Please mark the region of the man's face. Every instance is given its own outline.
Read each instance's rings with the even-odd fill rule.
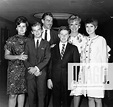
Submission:
[[[46,17],[45,15],[45,19],[42,19],[42,22],[45,29],[51,29],[51,28],[53,24],[53,18],[51,16],[47,15]]]
[[[58,35],[60,39],[60,40],[62,43],[66,43],[68,40],[69,36],[69,32],[66,30],[61,30],[59,34]]]
[[[42,35],[42,30],[40,25],[38,25],[33,27],[32,28],[32,34],[33,34],[35,38],[40,38]]]

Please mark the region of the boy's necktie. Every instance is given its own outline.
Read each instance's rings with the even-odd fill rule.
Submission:
[[[65,44],[62,44],[62,49],[60,55],[61,53],[61,58],[62,60],[65,50]]]
[[[39,40],[37,40],[36,43],[36,50],[38,48],[39,44]]]

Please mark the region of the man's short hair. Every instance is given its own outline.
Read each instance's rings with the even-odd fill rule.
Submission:
[[[42,19],[44,20],[46,16],[49,16],[53,18],[53,16],[51,12],[47,12],[42,15]]]

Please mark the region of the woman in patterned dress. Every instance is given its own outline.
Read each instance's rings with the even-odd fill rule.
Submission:
[[[80,23],[81,23],[81,18],[78,16],[77,15],[72,15],[68,18],[68,24],[70,29],[71,30],[70,37],[69,37],[69,43],[70,43],[78,47],[77,48],[78,48],[80,55],[80,62],[82,62],[82,57],[81,54],[82,54],[83,47],[86,41],[86,37],[80,33],[80,34],[78,30],[79,30],[80,27]],[[78,89],[78,88],[77,89],[73,87],[74,84],[77,84],[81,80],[82,72],[81,71],[79,71],[79,76],[78,77],[79,77],[78,82],[75,80],[75,81],[72,81],[71,87],[72,86],[72,89],[70,94],[72,96],[73,95],[74,96],[74,107],[78,107],[79,106],[79,102],[80,102],[80,96],[83,94],[81,89]],[[74,82],[74,84],[73,83]],[[76,81],[76,82],[75,82]]]
[[[9,62],[8,61],[7,77],[7,93],[9,96],[9,101],[8,106],[11,107],[15,107],[17,102],[18,106],[19,107],[23,107],[24,104],[25,94],[27,90],[26,88],[25,73],[25,67],[23,62],[27,59],[27,55],[24,54],[24,46],[26,42],[27,38],[25,37],[25,33],[27,29],[28,23],[27,19],[25,17],[21,16],[19,16],[15,21],[16,26],[17,34],[11,37],[7,40],[4,49],[5,47],[5,60],[6,58]]]

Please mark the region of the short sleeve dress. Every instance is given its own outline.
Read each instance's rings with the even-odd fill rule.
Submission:
[[[9,60],[8,62],[7,77],[7,94],[14,94],[12,95],[26,93],[27,91],[26,84],[25,75],[25,71],[26,69],[24,65],[24,62],[21,60],[15,59],[17,60]],[[19,55],[24,52],[24,47],[27,40],[27,38],[23,36],[19,35],[16,35],[12,37],[7,40],[5,45],[4,48],[8,50],[9,50],[11,55]]]

